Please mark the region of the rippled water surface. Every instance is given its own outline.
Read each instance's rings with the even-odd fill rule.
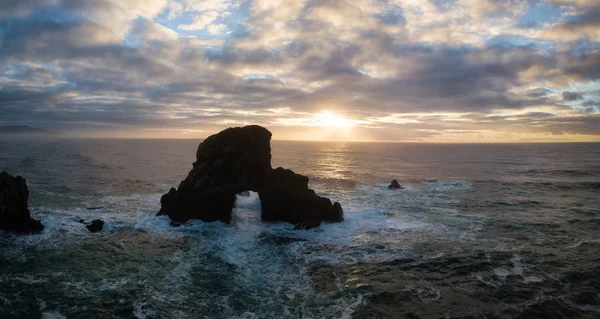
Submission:
[[[474,145],[272,142],[273,166],[283,166],[309,176],[316,192],[340,202],[345,210],[345,221],[306,231],[294,231],[292,224],[260,222],[260,202],[255,194],[237,199],[232,224],[194,222],[172,229],[167,217],[156,217],[160,196],[186,176],[192,164],[199,141],[189,140],[14,139],[2,138],[0,142],[0,169],[26,177],[30,192],[30,211],[47,226],[43,234],[20,237],[0,232],[0,318],[204,318],[600,318],[600,144]],[[102,233],[91,234],[77,220],[101,218],[107,222]],[[392,191],[386,188],[391,179],[398,179],[405,189]]]

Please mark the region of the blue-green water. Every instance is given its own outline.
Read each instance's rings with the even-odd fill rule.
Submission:
[[[283,166],[310,177],[310,184],[317,192],[343,204],[346,221],[306,231],[294,231],[292,224],[260,222],[260,202],[255,194],[238,198],[231,225],[193,221],[179,228],[170,227],[167,217],[156,217],[160,196],[186,176],[193,163],[198,140],[18,139],[0,138],[0,169],[26,177],[30,191],[30,209],[34,218],[40,219],[47,229],[40,235],[22,236],[0,233],[0,318],[101,318],[487,318],[597,318],[600,314],[600,175],[600,144],[470,145],[272,142],[273,166]],[[105,219],[106,227],[101,233],[89,233],[78,220]],[[398,179],[407,189],[394,191],[386,189],[390,179]]]

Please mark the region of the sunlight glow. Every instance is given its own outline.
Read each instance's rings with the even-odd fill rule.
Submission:
[[[325,110],[320,113],[314,114],[317,121],[317,125],[319,126],[335,128],[353,127],[355,125],[348,120],[342,117],[333,114]]]

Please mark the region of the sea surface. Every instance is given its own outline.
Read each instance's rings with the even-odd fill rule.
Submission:
[[[320,194],[342,203],[346,221],[297,232],[290,224],[260,222],[260,201],[255,193],[237,199],[231,224],[191,221],[179,228],[170,227],[168,217],[156,217],[161,195],[180,182],[191,168],[199,140],[22,139],[4,137],[0,139],[0,170],[24,176],[29,184],[31,214],[47,227],[41,235],[17,236],[0,231],[0,318],[461,318],[600,318],[600,144],[439,145],[435,144],[272,142],[272,164],[310,176],[310,186]],[[101,218],[107,223],[101,233],[89,233],[79,219],[89,220]],[[397,178],[405,190],[387,190],[390,180]]]

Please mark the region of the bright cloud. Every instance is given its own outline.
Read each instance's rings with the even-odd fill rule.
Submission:
[[[94,130],[95,134],[107,134],[116,129],[128,132],[186,132],[203,136],[228,126],[256,123],[267,126],[283,138],[318,138],[325,127],[338,137],[363,140],[458,141],[514,140],[519,141],[600,140],[600,2],[589,0],[498,1],[494,0],[295,1],[145,0],[128,1],[100,0],[85,2],[58,0],[1,1],[0,6],[0,124],[25,124],[53,129]]]

